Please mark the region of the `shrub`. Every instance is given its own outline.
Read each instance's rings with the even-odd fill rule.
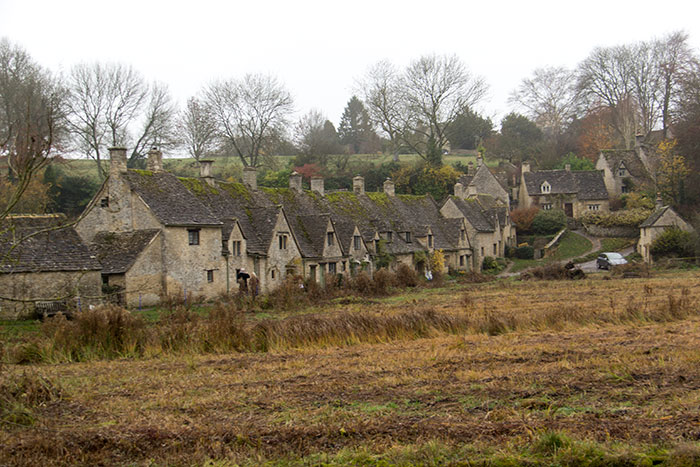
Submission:
[[[482,264],[482,271],[489,274],[496,274],[505,268],[506,265],[504,260],[488,256],[484,258]]]
[[[538,206],[532,206],[528,208],[523,208],[515,209],[510,212],[510,216],[512,221],[515,225],[518,232],[526,232],[530,231],[533,221],[536,216],[540,210]]]
[[[598,225],[602,227],[637,227],[649,217],[651,210],[636,208],[607,213],[591,211],[584,213],[581,217],[581,221],[585,224],[589,224]]]
[[[417,276],[415,272],[412,268],[402,262],[398,267],[396,273],[396,281],[399,286],[406,287],[413,287],[417,286],[418,282]]]
[[[535,251],[533,247],[528,245],[524,245],[524,246],[517,247],[515,250],[515,257],[521,259],[534,259],[534,255]]]
[[[375,272],[372,283],[372,293],[375,295],[384,295],[388,294],[389,290],[395,283],[395,277],[393,273],[386,269],[380,269]]]
[[[655,259],[666,256],[689,257],[694,256],[694,239],[692,234],[675,227],[666,230],[653,241],[650,248],[651,253]]]
[[[565,214],[562,210],[556,209],[552,209],[550,210],[542,210],[537,213],[532,222],[531,227],[532,231],[538,234],[554,234],[566,226],[567,219]]]
[[[11,424],[28,426],[34,423],[35,417],[32,409],[49,402],[60,399],[62,395],[62,389],[52,380],[39,374],[26,372],[18,373],[2,372],[0,380],[0,421]]]

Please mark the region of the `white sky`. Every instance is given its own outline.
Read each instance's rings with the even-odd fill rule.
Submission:
[[[65,72],[78,62],[113,61],[130,64],[148,79],[165,82],[181,104],[213,79],[238,77],[250,72],[274,73],[293,95],[298,113],[318,108],[336,125],[353,91],[354,84],[373,63],[386,58],[401,67],[423,54],[457,54],[472,72],[484,77],[490,86],[490,95],[479,109],[496,122],[509,111],[508,94],[536,68],[548,65],[573,67],[596,46],[608,46],[655,38],[680,29],[690,33],[690,45],[700,50],[700,3],[694,0],[638,1],[478,1],[411,0],[397,1],[270,0],[226,1],[202,0],[120,0],[0,0],[0,36],[24,47],[39,63],[57,72]]]

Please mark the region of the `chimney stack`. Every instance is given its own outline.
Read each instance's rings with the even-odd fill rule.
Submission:
[[[358,175],[359,176],[354,177],[353,180],[353,192],[356,194],[364,194],[365,192],[365,186],[364,179],[363,177]]]
[[[458,198],[464,198],[464,187],[462,183],[458,182],[454,185],[454,196]]]
[[[214,187],[214,179],[212,175],[212,168],[213,160],[200,160],[200,177],[209,185]]]
[[[243,183],[250,189],[254,191],[257,190],[257,169],[254,167],[245,167],[243,170]]]
[[[389,196],[395,196],[395,185],[393,181],[389,178],[388,178],[384,181],[383,185],[383,189],[385,194]]]
[[[324,181],[323,177],[319,176],[312,176],[310,180],[310,188],[312,192],[316,192],[323,197],[324,193]]]
[[[481,167],[481,166],[483,163],[483,157],[480,153],[477,157],[477,168]]]
[[[474,169],[474,163],[471,161],[469,161],[467,165],[468,169],[467,170],[467,174],[469,175],[473,175],[475,170]]]
[[[477,195],[477,187],[473,184],[470,183],[467,187],[466,190],[466,198]]]
[[[126,148],[120,147],[113,147],[109,148],[110,160],[110,175],[127,172],[127,165]]]
[[[655,203],[655,208],[658,209],[662,208],[663,206],[663,200],[660,192],[657,192],[657,195]]]
[[[147,169],[153,172],[163,172],[162,156],[162,152],[155,146],[150,149],[148,153],[147,165]]]
[[[528,161],[523,161],[521,164],[521,172],[523,173],[530,172],[530,162]]]
[[[289,182],[289,188],[296,191],[301,192],[302,190],[302,175],[295,171],[290,175]]]

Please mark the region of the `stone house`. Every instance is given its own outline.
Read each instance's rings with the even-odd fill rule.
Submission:
[[[165,296],[181,296],[185,298],[193,296],[213,297],[227,291],[222,258],[222,221],[175,177],[162,169],[162,154],[155,149],[149,153],[148,170],[126,170],[126,150],[122,148],[111,148],[110,174],[87,207],[85,215],[76,226],[76,230],[83,240],[95,251],[110,251],[110,241],[124,242],[124,238],[107,233],[137,235],[141,238],[148,238],[153,230],[160,232],[139,245],[143,247],[140,253],[129,251],[136,259],[127,267],[108,268],[102,279],[105,285],[116,289],[133,283],[137,288],[125,290],[129,307],[137,302],[143,305],[153,305]],[[146,267],[147,260],[137,261],[143,255],[160,262]]]
[[[505,207],[510,208],[510,196],[506,185],[504,185],[483,162],[480,155],[477,160],[477,166],[475,170],[470,162],[468,166],[468,173],[460,176],[454,189],[455,196],[461,198],[466,198],[480,194],[486,194],[501,202]]]
[[[571,171],[568,165],[564,170],[548,170],[531,172],[529,162],[523,162],[519,192],[519,207],[526,208],[537,205],[542,210],[561,209],[569,217],[577,218],[589,211],[609,211],[609,194],[604,181],[603,171]]]
[[[28,315],[37,312],[63,311],[69,309],[83,309],[88,306],[101,303],[101,280],[100,275],[101,265],[83,242],[73,227],[60,225],[66,221],[62,215],[13,215],[4,219],[0,225],[0,315],[4,317],[14,317]]]
[[[657,200],[657,207],[652,213],[640,226],[640,236],[637,245],[637,252],[642,256],[644,261],[648,263],[652,263],[652,257],[650,251],[650,247],[654,240],[666,230],[670,228],[677,228],[684,231],[690,232],[694,231],[693,227],[679,216],[670,206],[662,206],[660,200]]]
[[[601,151],[596,164],[596,170],[602,170],[606,188],[610,196],[617,197],[633,191],[645,188],[654,187],[654,176],[655,170],[652,162],[642,146],[638,146],[634,149],[630,150],[605,150]]]

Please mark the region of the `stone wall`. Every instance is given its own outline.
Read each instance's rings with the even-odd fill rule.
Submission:
[[[48,272],[0,274],[0,288],[5,296],[17,299],[37,299],[43,301],[52,301],[58,298],[69,297],[66,301],[69,308],[76,308],[85,309],[91,305],[97,305],[101,303],[101,275],[99,271],[76,272]],[[34,310],[34,302],[17,302],[0,300],[0,317],[10,319],[31,316]]]
[[[635,238],[639,236],[639,228],[635,227],[618,226],[612,227],[605,227],[592,224],[583,224],[585,231],[592,236],[601,237],[614,237]]]
[[[139,256],[136,261],[126,274],[126,305],[131,308],[142,306],[153,306],[159,303],[163,294],[164,278],[162,267],[163,234],[160,234],[154,239]]]

